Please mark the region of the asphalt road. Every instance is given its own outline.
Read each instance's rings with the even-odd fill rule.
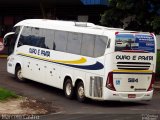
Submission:
[[[87,103],[80,103],[76,100],[70,100],[66,98],[65,97],[63,91],[55,88],[31,81],[27,81],[26,83],[21,83],[16,81],[11,75],[6,72],[6,59],[4,59],[0,58],[0,87],[4,87],[11,90],[15,91],[18,94],[39,100],[41,101],[50,102],[52,106],[59,108],[57,113],[52,113],[44,116],[40,116],[40,119],[51,120],[64,120],[62,119],[69,120],[80,120],[84,119],[89,120],[89,119],[96,120],[113,120],[111,119],[118,120],[132,120],[130,119],[139,120],[151,120],[149,119],[142,119],[145,118],[157,118],[154,120],[160,120],[160,91],[155,91],[153,99],[151,101],[131,102],[118,102],[104,101],[104,102],[88,100]]]

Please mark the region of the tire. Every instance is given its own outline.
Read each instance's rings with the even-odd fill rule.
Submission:
[[[84,103],[86,100],[85,94],[84,85],[82,81],[78,83],[76,92],[77,98],[78,101],[82,103]]]
[[[65,96],[69,99],[73,99],[74,93],[74,91],[71,79],[69,78],[65,81],[64,86],[64,90]]]
[[[22,75],[22,70],[20,66],[17,66],[15,70],[15,76],[16,80],[20,82],[24,82],[25,80]]]

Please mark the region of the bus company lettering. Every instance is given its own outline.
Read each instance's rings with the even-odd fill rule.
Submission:
[[[126,55],[118,55],[117,54],[116,59],[121,60],[130,60],[132,58],[130,56]]]
[[[153,60],[153,56],[139,56],[133,55],[135,56],[123,55],[117,55],[116,58],[118,60],[141,60],[152,61]]]
[[[50,51],[42,50],[41,49],[29,48],[29,53],[43,56],[48,57],[50,57]]]
[[[153,60],[153,56],[138,56],[138,60],[149,60],[147,61]]]

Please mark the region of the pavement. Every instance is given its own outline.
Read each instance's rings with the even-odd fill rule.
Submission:
[[[155,88],[153,89],[160,90],[160,78],[157,78],[155,82],[153,87]],[[0,60],[2,58],[6,59],[7,57],[7,55],[0,55]],[[159,77],[160,77],[160,76],[159,75]]]

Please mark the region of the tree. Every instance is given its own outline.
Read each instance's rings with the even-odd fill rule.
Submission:
[[[158,33],[160,33],[160,1],[158,0],[109,0],[109,6],[108,10],[105,11],[103,15],[101,15],[101,24],[110,27],[120,27],[126,29],[134,30],[147,31]]]

